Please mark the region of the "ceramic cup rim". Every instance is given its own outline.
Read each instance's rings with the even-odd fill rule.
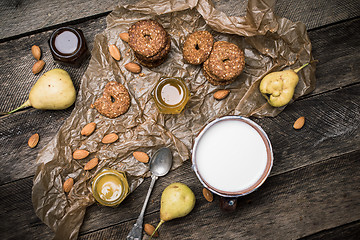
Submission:
[[[192,150],[192,168],[202,185],[214,193],[220,196],[227,197],[237,197],[246,195],[254,191],[260,187],[265,181],[269,175],[273,164],[273,152],[271,144],[269,139],[267,135],[263,129],[257,124],[253,121],[248,118],[240,116],[223,116],[225,117],[218,118],[207,124],[199,133],[195,138]],[[201,138],[208,129],[215,124],[227,120],[238,120],[243,122],[254,128],[258,132],[265,144],[267,152],[267,163],[265,169],[263,173],[256,183],[245,189],[238,191],[232,192],[228,191],[224,191],[213,187],[205,181],[198,170],[196,162],[196,153],[197,147]]]

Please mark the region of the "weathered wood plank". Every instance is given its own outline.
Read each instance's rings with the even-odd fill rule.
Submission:
[[[342,239],[351,240],[358,240],[360,235],[360,220],[331,229],[327,229],[300,239],[303,240],[323,240],[321,239],[332,240]]]
[[[359,42],[360,36],[360,18],[358,18],[347,22],[330,26],[319,30],[309,31],[309,37],[312,43],[312,53],[315,59],[319,61],[317,65],[316,74],[317,81],[316,88],[311,94],[318,94],[329,90],[329,86],[333,86],[333,89],[342,87],[359,81],[360,69],[358,66],[358,62],[360,62],[360,46]]]
[[[214,202],[209,203],[202,197],[202,186],[192,171],[188,162],[178,169],[161,178],[157,182],[149,202],[145,218],[145,223],[157,224],[158,220],[161,193],[168,184],[178,181],[185,183],[194,191],[197,201],[194,210],[185,218],[173,220],[164,224],[160,232],[162,239],[237,239],[241,238],[294,239],[314,234],[327,229],[335,228],[332,232],[334,240],[341,236],[342,231],[336,230],[337,226],[345,225],[360,220],[360,192],[356,191],[360,177],[357,173],[360,169],[360,150],[354,152],[329,159],[282,174],[270,176],[263,186],[253,193],[239,199],[238,208],[234,213],[229,214],[221,212],[218,205],[219,197],[215,196]],[[0,200],[0,206],[3,211],[1,218],[5,220],[0,227],[3,239],[50,239],[53,235],[49,228],[43,224],[36,217],[31,202],[31,192],[32,178],[26,178],[0,187],[3,196]],[[149,178],[117,208],[111,208],[94,205],[88,209],[81,231],[81,239],[125,239],[140,211],[150,179]],[[357,229],[350,226],[347,235],[351,236]]]
[[[112,11],[117,4],[122,5],[128,4],[134,2],[129,0],[123,0],[115,2],[110,0],[93,1],[79,0],[74,1],[58,0],[48,0],[45,5],[39,0],[32,1],[16,0],[6,0],[0,2],[0,21],[3,25],[0,29],[0,41],[12,37],[43,29],[51,29],[57,26],[72,22],[81,21],[85,18],[92,18]],[[360,3],[356,0],[349,0],[341,1],[337,0],[325,1],[308,1],[304,0],[294,1],[278,0],[275,9],[275,14],[288,18],[293,21],[300,21],[306,24],[307,28],[310,29],[343,20],[359,16]],[[229,0],[223,1],[217,0],[213,2],[218,9],[232,16],[239,16],[245,13],[247,2],[246,0],[239,1],[233,0]]]
[[[119,1],[107,0],[96,1],[78,0],[74,1],[62,0],[49,0],[45,2],[40,0],[27,1],[25,0],[5,0],[0,2],[0,21],[2,25],[0,32],[0,40],[19,35],[23,35],[29,32],[34,32],[44,29],[51,29],[70,22],[80,22],[85,20],[83,19],[98,17],[98,15],[105,15],[112,11],[116,6],[118,4],[128,4],[132,2],[131,0],[123,0]]]
[[[41,111],[32,109],[20,112],[11,116],[0,117],[0,142],[9,144],[0,144],[0,159],[4,159],[0,163],[3,173],[0,177],[0,183],[6,182],[33,175],[35,171],[35,159],[38,152],[55,134],[63,122],[69,115],[71,109],[64,111]],[[288,143],[283,146],[281,135],[294,136],[291,128],[291,124],[299,114],[306,116],[309,111],[315,111],[310,116],[310,127],[314,129],[317,134],[319,150],[324,150],[329,154],[328,148],[334,154],[341,153],[343,144],[350,148],[354,147],[348,141],[344,142],[336,127],[345,123],[345,127],[354,123],[349,123],[354,115],[351,109],[359,106],[351,100],[359,96],[356,92],[344,96],[339,94],[340,101],[335,98],[326,99],[322,104],[325,110],[320,109],[316,98],[310,101],[310,107],[301,104],[299,100],[287,107],[286,111],[280,115],[281,117],[272,119],[268,118],[257,121],[268,131],[271,138],[280,142],[277,154],[282,158],[294,149]],[[360,45],[357,44],[356,37],[358,33],[353,33],[351,29],[358,29],[360,20],[358,19],[310,32],[313,39],[321,39],[321,41],[314,41],[314,51],[315,58],[320,60],[317,69],[317,88],[314,94],[319,94],[359,82],[360,71],[355,65],[359,60]],[[20,72],[23,68],[24,61],[30,71],[33,60],[29,49],[23,49],[26,61],[20,60],[10,53],[13,46],[30,46],[37,41],[44,49],[47,58],[51,58],[46,42],[50,32],[28,37],[0,44],[4,46],[0,51],[0,58],[7,56],[12,64],[9,68],[3,68],[6,74],[2,75],[2,87],[6,88],[2,92],[11,95],[7,96],[0,95],[0,101],[8,107],[0,111],[7,111],[19,105],[26,100],[28,91],[22,91],[22,87],[31,88],[37,79],[31,73],[25,74]],[[90,21],[76,26],[83,30],[91,46],[93,42],[93,36],[105,27],[104,19],[100,21]],[[335,139],[336,147],[332,147],[331,132],[317,130],[318,122],[331,120],[329,113],[337,115],[344,112],[344,116],[334,120],[331,129],[339,134]],[[67,68],[77,87],[86,68],[84,66],[78,69]],[[39,146],[34,149],[29,149],[26,145],[27,140],[34,132],[38,132],[41,138]],[[335,44],[335,48],[331,55],[324,50]],[[278,166],[283,169],[287,169],[286,160]],[[27,76],[27,83],[23,84],[21,76]],[[285,132],[281,125],[290,127]],[[271,135],[275,128],[277,135]],[[321,38],[322,34],[331,37]],[[345,73],[338,68],[346,69]],[[8,69],[14,67],[15,71]],[[293,109],[290,113],[287,109]],[[350,120],[345,119],[350,116]],[[343,129],[342,131],[351,131]]]

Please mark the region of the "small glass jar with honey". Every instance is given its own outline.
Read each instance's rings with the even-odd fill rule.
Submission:
[[[92,191],[93,195],[97,202],[101,204],[101,205],[114,207],[121,203],[129,193],[129,187],[127,179],[125,173],[110,169],[105,168],[101,172],[97,174],[93,180],[92,185]]]
[[[190,97],[190,93],[182,78],[178,77],[163,77],[159,79],[159,80],[153,90],[152,94],[156,105],[160,113],[167,114],[177,114],[181,112],[184,108],[188,101]]]

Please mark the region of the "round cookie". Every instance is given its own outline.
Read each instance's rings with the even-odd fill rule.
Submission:
[[[157,61],[161,59],[166,57],[170,51],[171,45],[171,39],[169,34],[167,34],[167,38],[166,45],[159,53],[151,57],[149,57],[147,58],[135,52],[135,56],[143,61],[148,62],[152,62]]]
[[[186,61],[191,64],[198,65],[204,62],[209,56],[212,50],[214,41],[213,36],[207,31],[198,31],[189,35],[185,41],[183,48],[183,56]]]
[[[225,80],[230,80],[238,76],[243,70],[245,65],[245,61],[244,52],[235,44],[224,41],[215,42],[213,49],[209,57],[209,61],[208,65],[210,73],[220,79]]]
[[[103,95],[95,101],[93,105],[97,110],[101,114],[109,118],[114,118],[119,116],[125,113],[129,109],[130,103],[130,96],[127,89],[122,84],[115,81],[111,81],[107,83],[104,89]]]
[[[132,49],[137,53],[145,57],[151,57],[159,53],[166,45],[167,33],[163,27],[159,23],[154,20],[141,20],[132,25],[128,31],[129,35],[129,44]]]

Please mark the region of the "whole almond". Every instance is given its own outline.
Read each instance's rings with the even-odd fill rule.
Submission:
[[[129,42],[129,34],[126,32],[122,32],[124,33],[120,33],[119,36],[123,41],[128,42]]]
[[[39,141],[39,134],[35,133],[37,134],[33,134],[28,140],[28,145],[31,149],[32,148],[36,147]]]
[[[69,178],[64,182],[63,187],[64,192],[70,192],[70,191],[73,186],[74,182],[73,178]]]
[[[131,62],[130,62],[126,64],[125,67],[127,70],[133,73],[140,73],[141,71],[141,66],[139,64]]]
[[[207,188],[203,188],[203,194],[205,198],[208,202],[212,202],[213,200],[213,196],[212,192],[210,192]]]
[[[149,156],[144,152],[139,151],[135,151],[134,153],[133,151],[133,155],[135,159],[141,162],[146,163],[149,161]]]
[[[75,150],[73,153],[73,158],[77,160],[80,160],[86,158],[89,154],[90,153],[86,150],[78,149],[79,150]]]
[[[41,50],[39,46],[35,45],[34,44],[31,48],[32,55],[33,55],[35,59],[40,60],[41,56]]]
[[[45,62],[42,60],[37,61],[35,64],[34,64],[32,68],[32,72],[35,74],[39,73],[44,67],[45,66]]]
[[[85,136],[89,136],[90,135],[95,131],[96,127],[96,123],[92,122],[90,123],[89,123],[83,127],[81,131],[81,135]]]
[[[121,59],[121,55],[119,50],[116,45],[113,44],[109,46],[109,50],[110,54],[115,60],[119,61]]]
[[[119,137],[118,136],[116,133],[111,133],[103,137],[102,142],[102,143],[107,144],[112,143],[118,140]]]
[[[98,162],[98,158],[94,157],[96,158],[91,159],[89,162],[88,161],[84,167],[84,170],[90,170],[94,168],[96,165],[97,167]]]
[[[145,224],[144,226],[144,230],[147,235],[151,236],[153,233],[153,237],[158,237],[159,235],[158,231],[157,230],[154,234],[155,227],[153,225],[149,224]]]
[[[224,99],[225,98],[229,95],[230,91],[231,90],[224,89],[223,90],[219,90],[214,93],[213,95],[215,99],[220,100]]]
[[[301,129],[304,125],[305,121],[305,117],[301,117],[297,119],[294,123],[293,128],[296,129]]]

